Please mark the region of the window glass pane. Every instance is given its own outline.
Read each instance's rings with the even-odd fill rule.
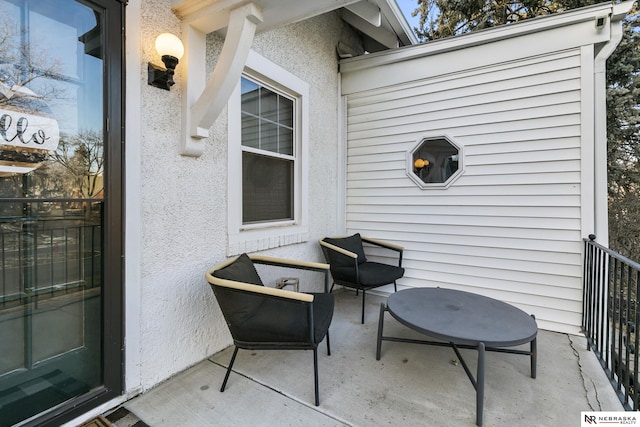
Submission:
[[[243,152],[243,184],[243,224],[250,223],[293,219],[293,161],[274,158]]]
[[[268,156],[268,152],[290,156],[294,156],[295,132],[294,127],[295,101],[243,77],[241,83],[242,137],[242,145],[265,151],[261,154],[243,152],[243,224],[251,223],[289,220],[293,219],[294,193],[294,172],[295,159],[280,159]]]
[[[82,34],[91,28],[79,29],[71,26],[61,27],[58,23],[58,18],[53,10],[45,10],[39,11],[31,10],[29,14],[29,33],[30,41],[42,49],[42,58],[51,62],[55,57],[57,71],[71,78],[79,78],[78,72],[81,71],[78,65],[78,61],[82,59],[81,55],[85,46],[78,41],[78,34]],[[55,31],[55,37],[51,37],[53,31]]]
[[[0,261],[0,396],[9,398],[0,399],[0,425],[21,424],[26,419],[103,386],[118,369],[113,367],[119,345],[106,339],[104,324],[119,324],[120,320],[102,309],[111,297],[103,295],[103,289],[120,287],[106,271],[119,240],[119,221],[106,218],[105,205],[118,205],[118,190],[103,188],[110,170],[104,166],[118,165],[118,157],[106,158],[105,152],[115,137],[104,135],[105,105],[120,104],[114,91],[106,91],[105,74],[113,71],[119,62],[103,59],[104,35],[118,26],[119,13],[109,15],[116,7],[93,9],[86,1],[64,0],[48,1],[0,0],[0,87],[14,91],[0,90],[0,241],[2,245]],[[105,101],[102,93],[115,94]]]
[[[260,143],[260,149],[277,153],[279,152],[278,147],[278,126],[270,122],[262,120],[261,123],[261,130],[260,134],[261,138]]]
[[[293,100],[280,96],[279,99],[279,117],[278,122],[284,126],[293,127]]]
[[[263,87],[260,92],[260,116],[264,119],[274,121],[278,121],[278,95],[270,90]]]
[[[458,169],[458,148],[445,139],[429,139],[422,141],[419,148],[413,155],[413,161],[414,173],[425,183],[445,183]]]
[[[258,102],[259,96],[259,85],[247,79],[243,78],[241,80],[241,88],[242,110],[243,112],[248,113],[255,115],[259,115],[259,106]]]
[[[1,24],[3,33],[2,42],[0,42],[0,52],[2,53],[3,63],[16,62],[20,61],[21,31],[21,9],[19,5],[15,5],[2,0],[0,11],[2,18]],[[3,81],[7,80],[7,76],[3,75],[5,71],[3,66],[0,70],[0,77]]]
[[[282,154],[294,156],[293,145],[293,130],[282,126],[279,129],[279,153]]]
[[[254,148],[259,148],[259,120],[254,116],[242,113],[242,145]]]

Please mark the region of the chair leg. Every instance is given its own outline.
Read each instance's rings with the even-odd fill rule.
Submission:
[[[366,291],[367,290],[363,289],[362,296],[362,319],[361,323],[364,324],[365,308],[365,295]]]
[[[329,331],[327,330],[326,338],[327,348],[327,353],[330,357],[331,353],[330,346],[330,342]]]
[[[228,378],[235,360],[238,351],[238,347],[236,346],[234,351],[230,362],[224,379],[221,387],[220,392],[224,392]]]
[[[395,280],[394,283],[394,292],[397,292],[397,284]]]
[[[315,397],[315,406],[319,406],[319,395],[318,374],[318,363],[317,352],[317,348],[313,348],[314,362],[314,375]]]

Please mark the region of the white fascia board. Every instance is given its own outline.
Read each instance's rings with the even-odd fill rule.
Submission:
[[[399,7],[396,0],[377,0],[377,3],[384,17],[386,17],[389,23],[398,37],[404,45],[414,45],[419,43],[418,38],[409,24],[404,14]]]
[[[418,43],[417,38],[397,4],[395,0],[365,0],[350,6],[346,6],[341,15],[344,21],[387,48],[394,48]],[[379,20],[373,18],[373,10],[377,11],[377,16]],[[369,10],[369,16],[365,12]]]
[[[593,20],[597,17],[610,14],[612,10],[611,4],[607,3],[583,8],[568,12],[527,20],[514,24],[497,27],[408,47],[361,56],[340,61],[340,69],[342,73],[346,73],[364,69],[372,68],[391,63],[395,63],[420,57],[429,56],[493,42],[548,30]],[[607,40],[604,33],[601,37],[603,42]]]

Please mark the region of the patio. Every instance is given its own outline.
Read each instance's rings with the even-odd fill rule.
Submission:
[[[380,303],[386,299],[383,295],[368,294],[365,324],[361,325],[359,316],[361,299],[353,291],[337,290],[336,309],[330,331],[332,355],[327,357],[325,342],[319,348],[320,407],[313,406],[313,370],[312,353],[305,351],[240,351],[224,393],[218,392],[233,348],[228,348],[122,405],[150,426],[263,425],[363,426],[384,425],[475,426],[475,392],[451,348],[383,341],[381,361],[375,359],[377,324]],[[622,411],[622,407],[595,356],[586,349],[586,338],[540,330],[538,337],[538,366],[536,379],[530,378],[529,357],[499,353],[488,353],[486,360],[484,426],[510,426],[518,425],[555,426],[580,425],[580,411]],[[398,323],[387,313],[385,320],[385,335],[421,338]],[[475,350],[461,350],[471,368],[475,371]]]

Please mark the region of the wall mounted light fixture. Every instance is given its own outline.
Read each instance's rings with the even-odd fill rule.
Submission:
[[[184,53],[184,47],[180,39],[175,35],[168,33],[162,33],[156,38],[155,45],[157,51],[161,56],[162,61],[166,68],[148,62],[148,84],[162,89],[169,90],[174,84],[173,76],[175,68],[182,57]]]

